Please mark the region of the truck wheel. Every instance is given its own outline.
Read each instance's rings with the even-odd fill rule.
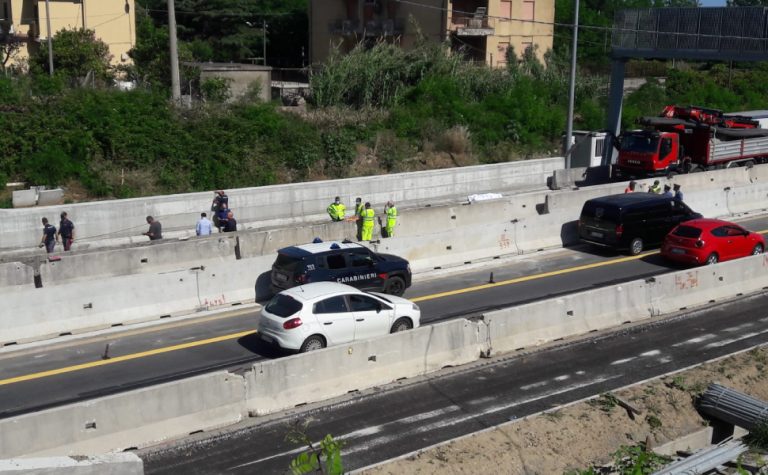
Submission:
[[[638,237],[632,239],[629,246],[629,250],[631,255],[637,255],[641,253],[644,247],[644,244],[642,239]]]
[[[405,283],[402,278],[397,276],[393,276],[388,279],[385,285],[384,291],[385,293],[397,296],[402,296],[405,290]]]
[[[719,260],[718,256],[716,253],[712,253],[707,257],[706,261],[706,265],[710,265],[717,264]]]

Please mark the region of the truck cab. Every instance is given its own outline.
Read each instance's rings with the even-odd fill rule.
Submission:
[[[680,156],[680,147],[679,134],[670,132],[638,130],[625,133],[621,135],[618,162],[618,170],[622,177],[626,178],[647,176],[664,175],[678,168]]]

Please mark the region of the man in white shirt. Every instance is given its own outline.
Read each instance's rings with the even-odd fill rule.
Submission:
[[[206,236],[211,235],[212,231],[212,223],[207,217],[206,212],[202,212],[200,220],[197,222],[196,229],[196,236]]]

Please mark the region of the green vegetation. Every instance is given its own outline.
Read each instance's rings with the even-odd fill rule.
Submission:
[[[315,444],[306,433],[309,422],[297,422],[286,435],[286,440],[306,447],[306,451],[302,452],[289,462],[292,475],[302,475],[312,473],[319,473],[329,475],[340,475],[344,474],[341,451],[344,442],[334,439],[329,433],[319,443]]]
[[[615,452],[612,455],[613,464],[611,472],[621,475],[641,475],[650,474],[655,472],[671,461],[669,457],[659,455],[646,449],[644,444],[629,446],[622,446]],[[585,470],[570,472],[566,475],[596,475],[603,472],[594,467],[591,467]]]

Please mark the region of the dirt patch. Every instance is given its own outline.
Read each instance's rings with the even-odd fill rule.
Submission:
[[[365,474],[456,474],[479,473],[532,474],[560,474],[610,462],[610,455],[623,445],[634,445],[648,440],[652,446],[657,446],[694,432],[710,424],[695,409],[693,402],[696,395],[704,391],[709,383],[716,382],[763,400],[768,400],[768,375],[765,370],[768,362],[768,349],[760,348],[736,355],[683,372],[618,391],[613,394],[642,412],[633,418],[608,395],[524,419],[425,451],[413,456],[364,471]]]

